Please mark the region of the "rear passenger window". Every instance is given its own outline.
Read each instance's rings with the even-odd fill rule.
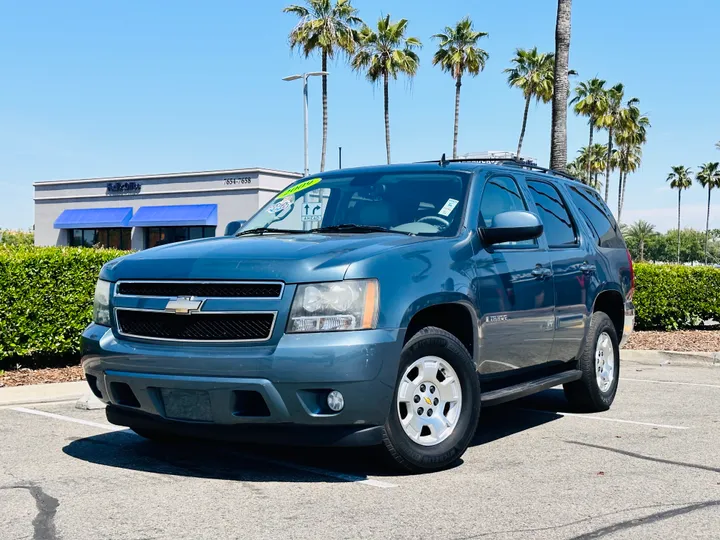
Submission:
[[[566,206],[558,190],[549,183],[528,179],[527,183],[534,201],[538,209],[549,247],[559,247],[577,244],[575,228]]]
[[[501,177],[491,177],[487,182],[483,192],[480,210],[481,214],[480,224],[486,227],[492,226],[493,219],[498,214],[510,211],[527,211],[527,206],[516,182],[511,177]],[[507,242],[496,245],[500,246],[536,246],[536,240],[528,240],[519,242]]]
[[[604,202],[596,192],[583,188],[573,186],[569,188],[571,197],[586,222],[597,238],[600,247],[613,248],[625,248],[624,242],[620,234],[614,218]]]

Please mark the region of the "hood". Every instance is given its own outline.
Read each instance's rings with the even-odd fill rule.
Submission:
[[[106,264],[101,273],[101,278],[110,281],[121,279],[207,279],[230,280],[278,280],[290,283],[342,280],[349,265],[387,250],[428,240],[428,238],[382,233],[365,234],[339,234],[325,235],[319,234],[246,236],[203,239],[158,247],[123,257]]]

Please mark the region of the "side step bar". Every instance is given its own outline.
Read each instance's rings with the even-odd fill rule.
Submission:
[[[481,402],[483,406],[489,406],[496,405],[530,395],[553,387],[562,384],[578,380],[583,376],[581,370],[570,370],[535,380],[518,384],[481,394]]]

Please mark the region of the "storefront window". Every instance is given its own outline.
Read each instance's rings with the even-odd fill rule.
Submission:
[[[189,227],[150,227],[145,229],[145,249],[167,244],[194,239],[213,237],[216,235],[216,227],[212,226],[193,226]]]
[[[69,245],[77,247],[100,247],[127,250],[131,249],[131,228],[111,228],[109,229],[72,229],[68,231],[69,239]]]

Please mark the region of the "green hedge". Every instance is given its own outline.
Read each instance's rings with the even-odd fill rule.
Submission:
[[[77,360],[80,333],[91,320],[94,288],[100,269],[105,262],[127,253],[120,251],[100,249],[50,247],[46,248],[0,246],[0,369],[8,369],[18,363],[24,366],[51,365],[57,361]],[[696,326],[706,319],[720,320],[720,270],[708,267],[694,267],[637,263],[635,267],[636,279],[635,303],[637,329],[676,329]]]
[[[84,328],[91,320],[94,289],[100,269],[105,262],[127,253],[122,251],[99,249],[49,247],[45,248],[0,246],[0,369],[11,367],[18,363],[24,366],[46,365],[76,357],[79,352],[79,337]]]
[[[698,326],[705,320],[714,319],[720,321],[720,269],[702,266],[663,265],[646,263],[635,263],[636,288],[634,302],[636,309],[636,329],[650,329],[671,330]]]

